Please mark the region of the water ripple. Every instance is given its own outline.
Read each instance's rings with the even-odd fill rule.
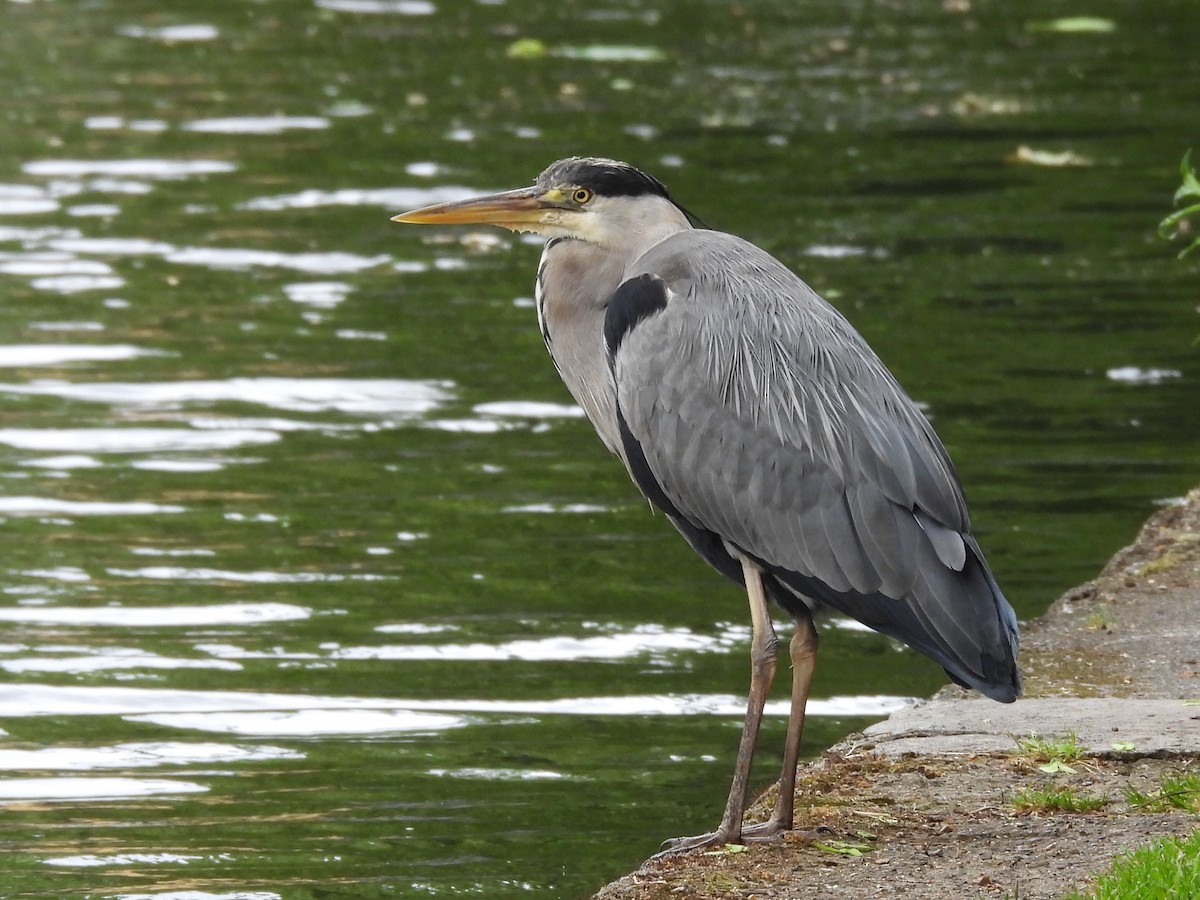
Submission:
[[[107,606],[93,607],[32,606],[0,609],[0,621],[81,626],[127,627],[184,627],[226,625],[242,625],[301,620],[312,616],[312,609],[291,604],[275,602],[255,603],[244,602],[223,604],[138,607]]]
[[[430,412],[451,398],[449,382],[393,379],[281,378],[273,377],[250,378],[239,377],[221,381],[113,382],[71,383],[39,379],[26,384],[0,384],[0,391],[23,394],[46,395],[118,406],[171,408],[192,403],[207,404],[230,401],[249,403],[295,412],[317,412],[336,411],[356,415],[417,416]],[[17,358],[37,359],[38,351],[53,359],[53,353],[45,348],[0,348],[0,359],[11,349],[17,352]],[[63,345],[58,359],[70,358],[72,345]],[[88,358],[83,354],[96,348],[76,347],[81,353],[77,358]],[[114,352],[109,358],[126,358]]]
[[[275,251],[235,248],[197,247],[185,247],[167,254],[165,258],[170,262],[183,265],[196,265],[218,270],[242,270],[257,266],[288,269],[315,274],[338,274],[356,272],[382,265],[392,261],[388,255],[369,257],[343,252],[288,253]]]
[[[223,174],[235,171],[237,167],[234,163],[222,160],[193,159],[189,160],[151,159],[83,160],[69,159],[49,159],[25,162],[22,166],[24,173],[34,176],[76,178],[97,175],[116,177],[130,177],[171,180],[200,175]]]
[[[306,117],[273,115],[275,116],[249,116],[216,118],[196,120],[184,124],[182,128],[187,131],[228,134],[257,135],[277,135],[289,130],[314,130],[328,128],[330,123],[327,118],[310,116]]]
[[[59,515],[83,516],[150,515],[185,512],[185,507],[175,505],[136,501],[127,502],[73,501],[50,498],[26,496],[0,497],[0,515],[26,516]]]
[[[27,450],[72,451],[85,446],[93,453],[115,453],[119,454],[169,451],[226,450],[248,445],[260,445],[274,442],[280,439],[279,433],[259,429],[231,428],[216,430],[204,430],[184,428],[62,428],[56,429],[0,428],[0,444]]]
[[[303,759],[304,754],[294,750],[266,745],[244,745],[210,742],[161,741],[157,742],[133,742],[101,747],[47,747],[33,750],[19,749],[0,749],[0,771],[84,771],[201,764],[252,762]]]
[[[58,777],[54,778],[24,778],[0,780],[0,802],[25,801],[61,801],[131,799],[143,797],[206,792],[209,788],[192,782],[168,779],[144,779],[113,777]],[[77,865],[65,860],[77,858],[65,858],[60,862],[52,859],[45,862],[50,865]]]
[[[432,15],[436,10],[435,5],[427,0],[315,0],[315,5],[320,8],[343,12],[375,14]]]
[[[0,345],[0,367],[21,368],[45,366],[59,366],[65,363],[102,361],[107,362],[129,360],[146,357],[171,355],[163,351],[148,349],[126,344],[113,345],[59,344],[27,344],[23,345]],[[16,393],[37,393],[23,385],[0,385],[0,390],[10,390]]]

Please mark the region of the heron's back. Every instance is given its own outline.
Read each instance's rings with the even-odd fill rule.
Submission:
[[[1016,668],[1017,622],[974,538],[954,467],[928,421],[846,319],[772,256],[741,239],[717,232],[685,231],[660,243],[637,261],[608,305],[609,349],[624,456],[632,474],[649,498],[667,511],[699,553],[736,581],[735,552],[755,560],[772,580],[772,594],[783,606],[826,604],[933,657],[957,680],[1000,700],[1012,700],[1020,690]]]

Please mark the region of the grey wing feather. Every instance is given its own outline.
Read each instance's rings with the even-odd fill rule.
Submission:
[[[652,479],[674,515],[717,536],[792,581],[866,623],[916,646],[974,685],[985,670],[1008,667],[1009,694],[1015,682],[1016,621],[970,537],[970,522],[953,467],[930,425],[854,329],[804,283],[766,253],[730,235],[691,230],[664,241],[639,260],[629,275],[660,278],[666,301],[622,335],[620,346],[609,348],[618,410],[631,452],[645,458],[639,484]]]

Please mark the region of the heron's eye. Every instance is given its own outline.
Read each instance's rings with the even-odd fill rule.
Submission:
[[[587,188],[581,187],[575,189],[572,194],[572,198],[578,205],[583,205],[589,202],[593,196],[593,192]]]

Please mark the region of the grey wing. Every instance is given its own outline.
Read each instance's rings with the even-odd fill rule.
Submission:
[[[698,543],[728,545],[755,560],[788,591],[834,607],[929,654],[959,680],[1005,700],[1016,694],[1016,621],[971,536],[967,512],[952,465],[929,424],[852,327],[807,286],[766,253],[729,235],[688,231],[654,248],[610,302],[606,333],[626,461],[643,491],[669,514],[695,548],[725,571]]]

